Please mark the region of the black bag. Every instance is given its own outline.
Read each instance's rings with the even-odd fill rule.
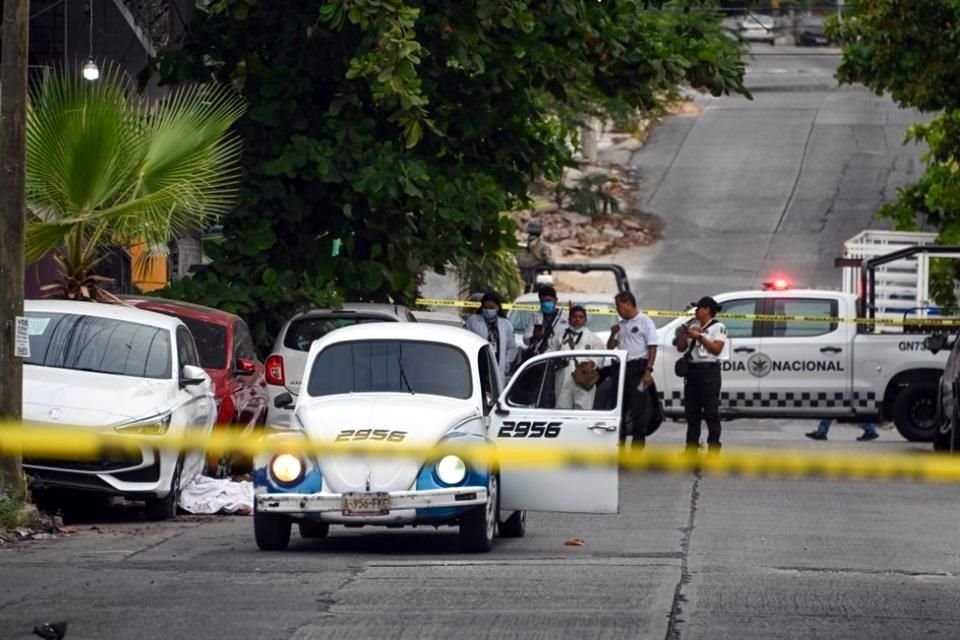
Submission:
[[[690,341],[689,346],[682,357],[675,362],[674,369],[676,376],[686,378],[689,374],[689,369],[692,352],[696,345],[696,341]],[[712,320],[703,327],[703,331],[710,327],[717,320]]]

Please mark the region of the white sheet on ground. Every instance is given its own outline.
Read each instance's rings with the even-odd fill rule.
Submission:
[[[246,481],[235,482],[229,479],[217,479],[205,476],[198,476],[194,481],[182,488],[179,501],[180,508],[192,514],[199,514],[232,513],[244,515],[252,514],[254,497],[252,482]]]

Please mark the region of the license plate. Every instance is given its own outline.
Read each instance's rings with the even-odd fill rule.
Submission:
[[[384,492],[349,492],[343,494],[342,511],[343,515],[388,515],[390,511],[390,498],[388,493]]]

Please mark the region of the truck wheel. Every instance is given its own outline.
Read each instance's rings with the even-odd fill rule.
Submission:
[[[488,502],[484,505],[479,505],[466,512],[461,517],[459,529],[461,546],[464,551],[478,553],[489,552],[492,548],[494,539],[496,535],[499,516],[499,504],[498,477],[492,473],[488,476]]]
[[[291,521],[289,517],[270,513],[260,513],[254,512],[254,530],[256,543],[259,549],[266,551],[282,551],[288,547],[291,534]]]
[[[919,382],[910,384],[896,396],[893,407],[893,419],[898,432],[907,440],[913,442],[929,442],[933,440],[938,427],[936,418],[937,384],[932,382]]]

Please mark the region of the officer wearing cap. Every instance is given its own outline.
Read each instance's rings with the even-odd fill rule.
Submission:
[[[726,327],[715,317],[722,307],[712,297],[704,296],[695,303],[695,319],[679,328],[676,337],[676,348],[689,359],[689,367],[684,386],[684,403],[687,426],[686,441],[688,449],[696,450],[700,447],[701,425],[703,419],[707,424],[708,434],[707,441],[708,449],[716,451],[720,448],[721,426],[719,415],[719,408],[721,384],[721,361],[729,360],[730,347]]]

